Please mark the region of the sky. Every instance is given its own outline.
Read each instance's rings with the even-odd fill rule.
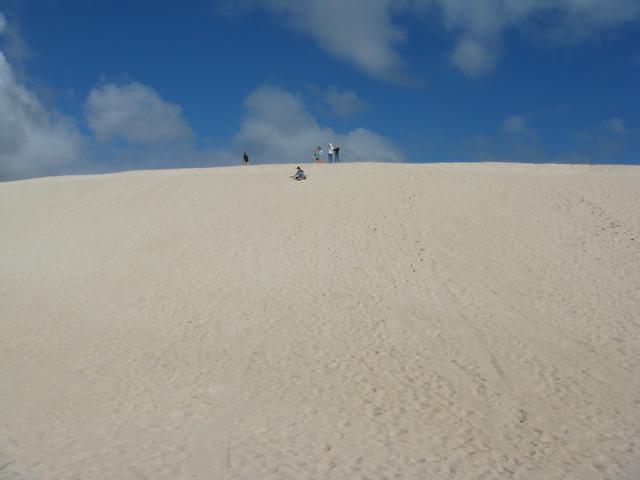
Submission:
[[[52,175],[158,168],[181,168],[239,164],[246,149],[253,163],[309,163],[315,146],[339,143],[343,161],[415,162],[500,161],[552,163],[611,163],[640,164],[640,0],[191,0],[187,2],[148,0],[0,0],[0,181]]]

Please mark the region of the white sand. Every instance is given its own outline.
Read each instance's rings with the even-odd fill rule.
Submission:
[[[548,166],[494,164],[420,165],[343,164],[308,166],[307,182],[291,182],[292,165],[126,173],[97,176],[49,178],[0,184],[0,468],[0,479],[181,479],[640,479],[640,167]]]

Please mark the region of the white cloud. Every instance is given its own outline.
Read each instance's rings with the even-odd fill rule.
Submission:
[[[0,11],[0,46],[6,58],[13,63],[14,70],[18,67],[22,67],[22,65],[31,55],[30,50],[19,31],[18,25],[14,22],[8,22],[6,16]]]
[[[594,33],[630,21],[637,20],[640,15],[640,0],[556,0],[559,5],[555,7],[563,12],[559,21],[550,26],[554,31],[555,36],[569,40],[581,40],[589,37]],[[557,31],[563,28],[567,33],[563,35]]]
[[[132,143],[145,145],[160,144],[192,139],[192,133],[182,115],[182,110],[180,106],[164,101],[155,90],[136,81],[122,86],[111,83],[92,90],[86,104],[86,108],[89,125],[99,140],[103,141],[115,138],[122,138]]]
[[[527,126],[523,117],[519,116],[512,116],[505,120],[502,127],[502,131],[503,133],[520,135],[530,137],[535,137],[536,135],[535,130]]]
[[[498,58],[503,32],[510,30],[520,30],[536,40],[577,42],[587,40],[603,30],[640,18],[640,0],[361,0],[234,0],[212,0],[219,5],[249,7],[263,7],[279,15],[289,27],[313,38],[320,47],[338,58],[354,64],[373,76],[393,80],[404,80],[404,63],[396,48],[407,36],[400,22],[409,15],[437,15],[445,27],[457,37],[451,58],[452,63],[465,74],[477,77],[491,72]]]
[[[349,90],[343,91],[339,91],[334,85],[327,90],[324,96],[325,101],[333,113],[345,118],[367,110],[368,106],[366,104],[355,92]]]
[[[59,173],[63,169],[74,163],[80,156],[83,146],[83,138],[72,121],[56,112],[47,111],[42,105],[35,94],[16,80],[11,67],[3,53],[0,51],[0,179],[4,180]]]
[[[277,87],[263,86],[252,92],[245,100],[246,115],[235,141],[241,150],[247,150],[251,156],[258,161],[272,163],[294,163],[310,161],[315,147],[320,145],[326,153],[326,144],[331,141],[340,145],[342,159],[349,161],[363,161],[396,162],[403,161],[403,156],[391,142],[379,135],[363,128],[359,128],[343,134],[335,132],[330,128],[320,126],[307,110],[301,95],[289,93]]]
[[[469,39],[461,39],[457,45],[452,55],[452,61],[457,68],[467,75],[473,77],[477,77],[485,75],[493,70],[496,62],[496,52],[480,42]]]
[[[601,0],[432,0],[431,5],[437,5],[446,28],[462,36],[452,56],[453,63],[466,74],[476,76],[489,73],[492,69],[499,52],[501,35],[509,29],[519,29],[535,38],[554,42],[561,41],[577,42],[587,40],[601,31],[637,19],[640,15],[640,0],[612,0],[605,2]]]
[[[364,128],[357,128],[344,135],[338,135],[338,142],[342,147],[342,158],[351,161],[386,162],[392,163],[404,161],[404,157],[393,143],[387,139],[379,135]]]
[[[617,135],[625,135],[627,132],[627,130],[622,119],[616,117],[612,117],[605,123],[605,127],[611,132]]]
[[[394,81],[404,80],[404,63],[394,48],[405,39],[405,31],[392,21],[392,10],[402,7],[406,1],[390,0],[237,0],[233,2],[226,0],[219,0],[215,2],[237,7],[263,7],[279,15],[290,28],[312,37],[320,47],[339,59],[352,63],[373,76]]]

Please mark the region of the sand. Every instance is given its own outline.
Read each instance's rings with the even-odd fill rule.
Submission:
[[[0,478],[49,480],[228,479],[640,479],[640,167],[494,164],[403,165],[342,164],[307,166],[308,181],[292,182],[293,165],[155,171],[38,179],[0,184]]]

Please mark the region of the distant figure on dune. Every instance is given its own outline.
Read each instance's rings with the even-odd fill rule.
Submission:
[[[245,165],[249,164],[249,157],[246,151],[243,154],[243,164]]]
[[[339,145],[335,145],[334,147],[333,145],[333,150],[335,162],[339,162],[340,161],[339,159],[340,147]]]
[[[321,163],[322,161],[322,150],[321,146],[319,146],[315,149],[314,154],[314,159],[316,163]]]
[[[306,180],[306,175],[303,169],[299,166],[296,167],[296,172],[291,178],[298,181],[302,180]]]
[[[328,145],[328,149],[327,153],[328,157],[328,163],[332,163],[333,157],[333,151],[334,149],[332,143],[329,143]]]

